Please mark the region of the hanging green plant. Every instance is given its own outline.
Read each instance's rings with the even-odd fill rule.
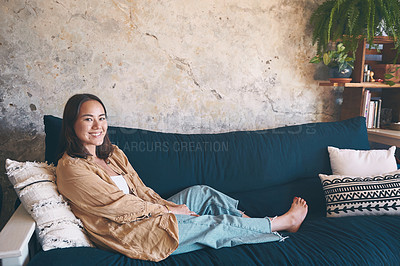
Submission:
[[[382,36],[386,35],[394,38],[395,47],[399,52],[400,44],[400,4],[399,0],[328,0],[321,4],[313,13],[310,19],[310,23],[313,27],[313,44],[317,44],[317,54],[322,56],[328,50],[330,41],[341,40],[346,48],[354,54],[357,48],[360,39],[365,38],[371,46],[375,36]]]

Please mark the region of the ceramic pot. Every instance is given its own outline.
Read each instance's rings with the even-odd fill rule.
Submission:
[[[337,67],[333,67],[329,69],[329,74],[331,78],[349,78],[351,76],[352,72],[352,69],[349,65],[348,67],[339,72],[339,68]]]

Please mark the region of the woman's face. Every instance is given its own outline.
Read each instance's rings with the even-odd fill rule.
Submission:
[[[93,100],[89,100],[82,104],[76,121],[75,120],[74,129],[76,134],[78,138],[81,142],[84,147],[93,155],[95,155],[95,148],[103,143],[104,138],[108,128],[105,112],[103,106],[97,101]]]

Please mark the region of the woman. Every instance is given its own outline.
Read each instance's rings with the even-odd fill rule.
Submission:
[[[145,186],[122,151],[116,146],[111,144],[107,134],[107,116],[105,106],[99,98],[90,94],[76,94],[69,99],[64,110],[61,142],[62,152],[57,168],[57,183],[59,191],[69,200],[72,211],[81,220],[94,243],[99,247],[120,252],[129,257],[146,260],[159,261],[173,254],[188,252],[206,247],[220,248],[243,244],[258,243],[281,240],[281,236],[274,232],[283,230],[294,232],[298,230],[307,213],[307,204],[302,198],[295,198],[289,211],[283,215],[275,218],[250,218],[237,209],[237,201],[207,186],[196,186],[186,189],[167,200],[162,199],[156,192]]]

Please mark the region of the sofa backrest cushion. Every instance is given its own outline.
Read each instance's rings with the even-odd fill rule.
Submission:
[[[312,123],[257,131],[242,131],[214,134],[187,134],[165,133],[122,127],[109,127],[110,140],[123,150],[145,184],[152,188],[165,198],[189,186],[197,184],[205,184],[227,193],[257,190],[286,184],[295,181],[312,177],[318,178],[319,173],[332,174],[327,147],[331,146],[342,148],[364,150],[369,149],[369,145],[364,117],[357,117],[345,121],[333,122]],[[61,119],[53,116],[45,116],[46,148],[46,160],[50,163],[56,163],[58,141],[61,128]]]

